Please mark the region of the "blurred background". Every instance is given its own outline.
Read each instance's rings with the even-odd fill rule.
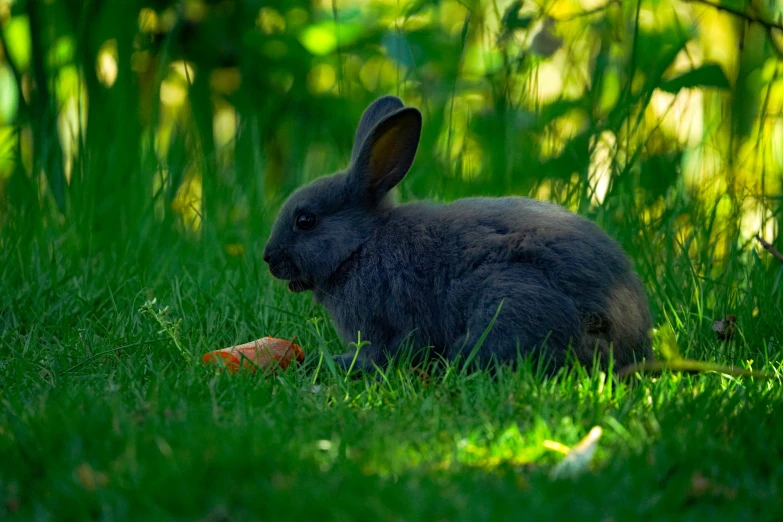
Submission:
[[[762,252],[754,238],[755,233],[775,244],[780,219],[783,169],[783,3],[779,0],[543,0],[508,1],[440,0],[181,0],[0,0],[0,246],[20,252],[62,250],[83,255],[118,248],[153,257],[173,243],[201,244],[227,258],[258,255],[280,202],[298,185],[347,165],[354,129],[363,110],[374,98],[389,92],[422,109],[425,126],[417,159],[400,192],[403,199],[519,194],[557,201],[595,220],[622,242],[647,282],[655,310],[666,313],[674,300],[723,311],[740,299],[759,315],[750,279],[738,277]],[[778,310],[781,268],[775,263],[759,267],[773,277]]]

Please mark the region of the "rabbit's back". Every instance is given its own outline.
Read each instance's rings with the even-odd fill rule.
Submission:
[[[508,285],[510,292],[535,286],[534,297],[517,305],[517,312],[535,314],[536,296],[549,292],[558,311],[576,311],[577,317],[559,320],[565,322],[575,319],[578,324],[576,336],[572,344],[579,358],[589,363],[595,349],[606,352],[612,344],[617,364],[626,364],[643,357],[651,358],[649,333],[652,323],[643,287],[621,247],[590,220],[551,203],[519,197],[499,198],[467,198],[444,205],[418,204],[403,205],[392,211],[384,238],[394,237],[393,243],[407,245],[389,258],[397,273],[408,271],[403,268],[407,264],[414,273],[407,276],[421,288],[433,293],[437,313],[433,316],[422,310],[418,316],[437,340],[435,344],[446,344],[454,331],[460,331],[475,309],[489,280],[501,272],[505,278],[527,278],[516,285]],[[426,308],[426,298],[412,291],[407,299],[421,301]],[[507,295],[506,300],[514,300],[515,295]],[[530,282],[531,274],[536,274],[534,283]]]
[[[580,281],[594,290],[610,282],[615,277],[631,270],[630,263],[619,245],[591,221],[554,204],[520,197],[500,198],[467,198],[444,206],[441,219],[450,240],[450,254],[454,256],[454,272],[452,276],[457,277],[481,264],[506,262],[532,264],[548,274],[569,294],[581,295],[587,289],[578,285]]]

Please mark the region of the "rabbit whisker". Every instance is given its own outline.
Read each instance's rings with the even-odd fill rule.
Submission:
[[[329,293],[315,283],[314,282],[310,282],[310,284],[312,284],[314,288],[318,290],[332,299],[345,303],[349,302],[348,301],[344,299],[339,298],[336,296]]]

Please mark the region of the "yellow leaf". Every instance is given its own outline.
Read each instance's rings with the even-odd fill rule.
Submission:
[[[599,426],[595,426],[590,431],[580,442],[576,444],[561,462],[552,469],[551,476],[557,478],[565,476],[574,476],[584,471],[590,462],[595,451],[602,433],[602,428]]]

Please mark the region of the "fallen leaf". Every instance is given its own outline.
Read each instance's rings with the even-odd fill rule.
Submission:
[[[101,472],[96,472],[88,463],[84,462],[78,466],[76,470],[76,475],[83,486],[89,491],[94,491],[98,487],[103,487],[107,484],[108,480],[105,474]]]
[[[687,495],[689,497],[702,497],[706,495],[717,497],[721,497],[733,500],[736,496],[736,489],[721,485],[703,475],[700,471],[695,471],[691,478],[691,485]]]
[[[714,322],[712,329],[716,333],[718,340],[730,340],[734,333],[735,328],[736,316],[728,313],[724,318],[719,319]]]
[[[602,428],[599,426],[595,426],[590,431],[581,441],[574,446],[562,461],[553,468],[550,476],[553,478],[559,478],[567,476],[573,477],[579,474],[585,470],[589,464],[596,449],[600,438],[602,434]]]
[[[220,359],[229,373],[237,373],[240,369],[255,372],[259,368],[265,370],[278,366],[283,369],[287,368],[292,361],[300,362],[304,361],[304,353],[301,347],[292,341],[270,337],[266,337],[247,343],[209,352],[203,355],[202,362],[206,365],[220,365]]]

